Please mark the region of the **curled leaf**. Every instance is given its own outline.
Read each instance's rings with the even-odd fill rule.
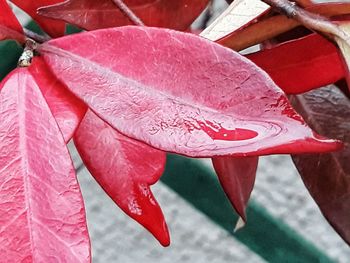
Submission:
[[[212,42],[193,35],[165,29],[134,27],[130,26],[89,32],[50,41],[41,45],[40,51],[49,66],[55,74],[74,94],[85,102],[97,115],[123,134],[163,150],[195,157],[230,155],[241,156],[277,153],[320,152],[337,150],[342,146],[339,142],[323,138],[315,134],[292,108],[284,94],[273,82],[267,74],[239,54]],[[90,52],[98,47],[99,52]]]
[[[2,83],[2,88],[0,92],[0,114],[1,118],[0,127],[0,189],[0,254],[2,262],[90,262],[90,247],[83,202],[72,162],[60,131],[52,114],[34,79],[26,68],[14,70]]]
[[[77,132],[74,138],[74,142],[80,155],[88,169],[96,180],[111,198],[124,212],[144,226],[147,229],[157,238],[162,245],[168,246],[170,242],[169,234],[164,217],[161,210],[150,189],[150,186],[158,181],[164,171],[166,156],[164,152],[152,148],[138,141],[133,140],[119,133],[90,111],[88,111]]]

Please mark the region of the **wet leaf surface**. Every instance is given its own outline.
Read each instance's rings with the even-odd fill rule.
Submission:
[[[74,137],[74,142],[81,157],[84,163],[95,179],[116,204],[127,214],[137,221],[152,233],[159,241],[164,246],[168,246],[170,242],[169,234],[164,217],[161,210],[150,189],[150,185],[154,184],[160,179],[165,167],[166,156],[164,152],[155,149],[145,144],[127,137],[119,133],[89,110]]]
[[[299,115],[293,110],[284,94],[265,73],[248,60],[236,53],[219,45],[196,36],[175,31],[155,28],[124,27],[84,33],[47,42],[41,46],[40,51],[49,66],[55,74],[75,95],[81,99],[100,117],[120,132],[132,138],[143,141],[159,149],[195,157],[226,155],[244,156],[277,153],[319,152],[336,150],[342,145],[338,142],[323,138],[314,134],[306,125]],[[99,51],[91,53],[95,48]]]

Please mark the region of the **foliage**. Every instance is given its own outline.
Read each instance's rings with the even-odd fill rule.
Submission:
[[[246,222],[245,209],[254,184],[259,155],[292,154],[308,189],[329,221],[346,241],[350,241],[347,211],[350,205],[349,150],[347,133],[349,126],[323,113],[322,105],[315,110],[314,95],[299,95],[291,99],[314,130],[310,128],[289,102],[286,94],[298,94],[333,83],[347,76],[347,42],[340,38],[336,40],[341,49],[320,35],[301,28],[297,22],[276,14],[264,3],[257,0],[237,0],[210,26],[199,35],[186,31],[208,4],[208,0],[132,0],[118,1],[70,0],[63,2],[55,0],[26,1],[18,0],[11,1],[28,13],[53,39],[36,35],[22,28],[5,0],[0,0],[0,40],[14,40],[25,47],[18,66],[1,82],[0,103],[0,253],[5,262],[33,261],[52,262],[52,257],[63,262],[89,262],[91,258],[83,201],[66,145],[72,138],[87,168],[105,191],[124,212],[144,226],[165,246],[169,245],[170,239],[163,214],[150,189],[160,178],[165,167],[165,152],[171,152],[191,157],[210,157],[223,188],[240,217]],[[306,9],[329,17],[340,16],[343,21],[349,12],[349,5],[344,3],[313,4],[309,1],[299,1]],[[66,22],[89,31],[63,37]],[[235,52],[258,43],[261,43],[261,50],[244,56]],[[341,114],[335,103],[325,109],[346,120],[349,115]],[[315,169],[332,162],[332,169]],[[139,19],[147,25],[129,26]],[[348,98],[344,97],[341,106],[348,109]],[[332,195],[332,203],[325,200],[326,193]],[[343,143],[323,136],[344,140],[345,146],[342,151]],[[324,123],[332,128],[330,133]]]

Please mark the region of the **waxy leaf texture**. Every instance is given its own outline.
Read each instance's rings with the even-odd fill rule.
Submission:
[[[0,0],[0,40],[11,39],[12,39],[16,40],[20,42],[24,42],[23,30],[22,27],[12,11],[8,4],[6,0]]]
[[[78,151],[86,166],[96,180],[111,198],[124,212],[144,226],[147,229],[157,238],[162,245],[168,246],[170,242],[169,234],[165,220],[161,210],[150,189],[150,185],[154,184],[160,179],[165,167],[166,156],[164,152],[155,149],[145,144],[122,135],[107,124],[92,112],[88,111],[74,137],[74,142]]]
[[[84,103],[75,97],[56,77],[50,70],[41,57],[35,57],[29,69],[36,82],[40,88],[49,106],[52,113],[56,120],[65,140],[67,143],[72,137],[75,131],[78,127],[86,112],[87,108]]]
[[[44,16],[62,20],[80,27],[87,30],[91,30],[105,28],[121,26],[133,24],[131,20],[114,4],[112,0],[69,0],[62,3],[44,8],[39,9],[39,14]],[[125,4],[129,6],[132,11],[148,26],[165,27],[180,30],[186,30],[205,8],[208,4],[208,0],[152,0],[145,1],[135,0],[124,0]]]
[[[27,69],[16,69],[2,83],[2,88],[0,92],[0,191],[0,253],[2,262],[90,262],[90,244],[87,229],[83,201],[77,181],[74,168],[64,141],[56,122],[35,80]]]
[[[293,160],[307,188],[326,218],[334,228],[346,242],[350,244],[350,144],[350,109],[349,100],[338,88],[334,87],[326,87],[304,94],[293,97],[292,101],[295,106],[315,130],[325,135],[340,139],[344,142],[345,146],[342,151],[326,154],[315,154],[297,155],[293,156]]]
[[[292,108],[284,94],[273,82],[267,74],[241,55],[212,42],[193,35],[170,30],[129,26],[121,28],[106,29],[69,36],[44,43],[39,49],[45,60],[54,73],[76,96],[84,101],[97,115],[123,134],[135,139],[143,141],[161,150],[197,157],[228,155],[242,156],[278,153],[297,153],[333,151],[342,147],[339,142],[323,138],[315,134]]]
[[[44,31],[53,37],[59,37],[65,34],[65,23],[62,21],[55,20],[48,18],[42,16],[37,13],[37,9],[44,6],[55,4],[63,1],[61,0],[37,0],[33,1],[23,0],[9,0],[12,2],[20,8],[29,14],[40,26]]]
[[[246,221],[247,220],[245,211],[252,191],[254,186],[259,157],[254,156],[252,157],[243,157],[239,158],[229,157],[218,157],[212,158],[212,162],[217,175],[219,179],[220,183],[224,190],[227,196],[234,208],[243,220]]]
[[[283,89],[288,94],[296,94],[305,92],[326,85],[334,83],[345,76],[345,72],[339,52],[335,46],[329,41],[317,34],[313,34],[302,38],[283,43],[272,48],[247,55],[249,59],[266,71],[279,87]]]

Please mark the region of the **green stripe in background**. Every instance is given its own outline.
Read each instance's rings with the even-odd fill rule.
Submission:
[[[275,219],[263,208],[251,201],[247,211],[248,221],[247,225],[236,233],[232,233],[237,217],[234,211],[223,192],[215,174],[203,165],[199,160],[182,157],[175,155],[168,155],[166,170],[161,180],[190,203],[197,209],[201,211],[216,223],[267,261],[277,263],[288,262],[293,263],[334,262],[313,245],[282,222]]]

